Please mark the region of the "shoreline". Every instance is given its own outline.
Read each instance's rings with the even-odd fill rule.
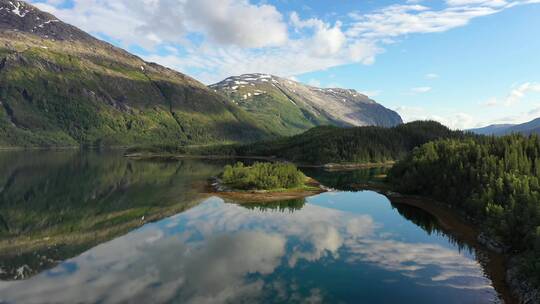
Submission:
[[[179,160],[184,159],[204,159],[217,160],[221,159],[225,160],[229,159],[238,159],[259,160],[288,162],[296,164],[298,167],[309,168],[322,168],[329,171],[347,170],[364,169],[371,168],[390,167],[394,165],[396,161],[391,161],[376,163],[337,163],[315,164],[311,164],[299,163],[274,156],[250,156],[228,155],[218,155],[178,154],[170,153],[172,154],[160,153],[129,153],[124,155],[124,157],[137,160],[152,159],[175,159]]]
[[[534,287],[531,283],[525,280],[519,272],[519,267],[516,262],[520,255],[513,255],[507,251],[499,244],[483,233],[475,220],[459,210],[441,202],[422,196],[404,195],[394,192],[385,184],[359,184],[354,187],[359,190],[372,190],[385,196],[394,204],[402,204],[418,208],[430,214],[436,218],[442,230],[463,241],[469,245],[478,254],[479,262],[483,265],[486,272],[489,275],[494,287],[499,291],[505,304],[518,303],[531,304],[540,303],[540,291]]]
[[[124,155],[124,157],[137,160],[154,159],[171,159],[169,160],[196,159],[222,160],[233,159],[246,159],[261,160],[276,161],[280,159],[274,157],[254,156],[241,156],[219,155],[206,155],[174,154],[152,153],[130,153]]]
[[[407,196],[394,193],[386,193],[385,196],[394,204],[402,204],[418,208],[434,216],[443,231],[464,242],[474,250],[476,257],[480,264],[484,266],[484,270],[489,277],[496,291],[498,292],[505,304],[520,303],[519,299],[513,287],[507,282],[506,277],[508,269],[507,264],[507,256],[493,250],[479,241],[478,237],[481,233],[477,226],[463,219],[455,210],[441,203],[422,197]]]
[[[329,191],[317,181],[311,178],[307,179],[303,186],[313,187],[313,189],[307,189],[303,188],[284,190],[284,191],[250,190],[242,191],[234,189],[229,189],[221,183],[219,178],[215,177],[209,180],[207,194],[217,196],[225,200],[234,200],[240,203],[248,203],[252,202],[263,203],[268,203],[285,200],[302,199]]]

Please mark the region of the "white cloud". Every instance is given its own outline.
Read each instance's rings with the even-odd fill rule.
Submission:
[[[254,72],[271,73],[286,77],[352,63],[373,64],[386,45],[410,34],[442,32],[465,25],[472,19],[496,13],[515,5],[538,2],[538,0],[517,0],[511,1],[489,0],[448,0],[445,7],[438,9],[428,6],[428,1],[410,1],[405,5],[392,5],[367,13],[352,12],[347,16],[329,23],[317,17],[304,19],[296,12],[291,13],[287,20],[275,6],[268,4],[255,4],[248,0],[140,0],[136,1],[126,0],[109,1],[105,0],[74,0],[73,6],[61,9],[60,0],[49,0],[36,6],[51,12],[67,22],[99,36],[103,35],[121,43],[123,47],[140,46],[150,52],[145,58],[190,74],[207,83],[218,81],[230,75]],[[168,49],[169,53],[158,52],[157,49]],[[173,45],[178,51],[170,50]]]
[[[491,107],[493,107],[499,105],[499,102],[497,98],[496,97],[492,97],[481,103],[482,106]]]
[[[492,97],[481,103],[481,105],[488,107],[494,107],[498,106],[509,107],[513,106],[519,103],[529,95],[531,94],[540,93],[540,83],[534,82],[525,82],[525,83],[514,85],[513,88],[507,96],[503,98]]]
[[[501,7],[505,6],[509,4],[508,1],[502,0],[447,0],[446,3],[451,6],[463,6],[480,5],[494,7]]]
[[[432,88],[427,86],[423,86],[425,87],[419,87],[411,88],[411,92],[416,93],[426,93],[432,90]]]
[[[361,15],[356,17],[356,21],[346,34],[351,37],[360,37],[383,40],[384,39],[417,33],[427,33],[442,32],[457,27],[466,25],[472,19],[477,17],[489,15],[499,12],[493,8],[482,6],[476,6],[457,8],[452,7],[440,10],[434,10],[426,6],[415,4],[417,5],[393,5],[369,14]]]
[[[520,85],[516,88],[512,90],[505,100],[505,105],[510,106],[515,104],[519,102],[529,93],[540,93],[540,83],[528,82],[527,82]]]
[[[395,109],[402,117],[407,122],[418,120],[435,120],[453,129],[467,129],[481,127],[493,124],[518,124],[530,121],[540,116],[540,82],[525,82],[513,85],[509,93],[504,96],[494,96],[476,104],[479,110],[473,110],[467,113],[459,109],[450,108],[446,109],[437,108],[428,110],[427,108],[416,106],[400,106]],[[428,89],[420,87],[415,91],[424,91]]]
[[[394,110],[400,114],[405,122],[420,120],[433,120],[439,122],[444,125],[452,129],[468,129],[476,126],[477,122],[473,116],[467,113],[456,111],[451,110],[440,111],[445,113],[445,115],[434,114],[430,112],[426,109],[422,107],[400,106]]]
[[[305,20],[302,20],[296,12],[292,12],[290,16],[291,23],[297,32],[304,29],[313,29],[314,33],[309,44],[312,48],[308,50],[316,56],[322,57],[336,54],[341,50],[346,40],[345,34],[341,31],[341,23],[339,22],[332,26],[329,24],[324,22],[319,19],[313,18]]]
[[[425,75],[425,78],[431,80],[436,79],[440,77],[438,74],[434,73],[429,73]]]
[[[284,44],[287,40],[287,25],[282,21],[282,16],[273,5],[253,5],[246,1],[224,0],[217,1],[213,0],[187,0],[185,6],[185,12],[184,17],[188,19],[188,24],[193,24],[195,29],[198,28],[212,40],[221,44],[231,44],[246,47],[253,47],[276,46]],[[158,1],[162,4],[168,8],[167,1]]]
[[[178,43],[189,44],[185,36],[190,33],[201,33],[211,42],[221,45],[233,45],[249,48],[253,48],[282,45],[288,40],[287,27],[280,12],[273,5],[255,5],[243,0],[142,0],[138,1],[118,0],[114,1],[98,0],[74,0],[73,8],[61,9],[50,9],[59,3],[50,0],[45,4],[36,4],[40,8],[50,11],[58,17],[65,21],[92,33],[101,33],[118,40],[125,46],[133,44],[139,44],[147,48],[151,48],[162,43]]]

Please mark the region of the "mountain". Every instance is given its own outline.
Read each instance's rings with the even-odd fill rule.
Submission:
[[[242,108],[255,116],[261,121],[284,135],[293,135],[315,126],[325,125],[346,126],[365,126],[369,125],[391,127],[402,123],[401,117],[395,112],[386,108],[360,93],[354,90],[334,88],[323,89],[305,85],[295,81],[271,75],[261,74],[245,74],[240,76],[230,77],[218,83],[208,86],[213,90],[226,96]]]
[[[528,135],[536,133],[536,134],[540,134],[540,118],[536,118],[536,119],[530,121],[522,124],[515,125],[509,128],[504,132],[507,134],[516,133],[520,133],[526,135]]]
[[[519,133],[525,135],[536,134],[540,134],[540,118],[537,118],[528,122],[520,124],[509,124],[491,125],[483,128],[467,130],[477,134],[490,135],[494,135],[498,136],[507,135],[515,133]]]
[[[24,2],[15,0],[0,0],[0,146],[60,146],[86,144],[91,145],[119,145],[168,143],[183,144],[203,144],[213,142],[242,142],[263,139],[274,133],[259,123],[256,118],[220,94],[214,92],[201,83],[185,75],[153,63],[145,62],[140,58],[100,40]]]
[[[495,124],[484,127],[466,130],[473,133],[481,135],[493,135],[506,131],[506,130],[515,125],[509,124]]]

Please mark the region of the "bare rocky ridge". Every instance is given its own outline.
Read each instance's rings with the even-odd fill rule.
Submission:
[[[15,29],[21,31],[35,34],[43,38],[61,40],[76,40],[97,41],[97,39],[75,27],[61,21],[54,16],[48,13],[42,11],[33,6],[22,1],[12,0],[0,0],[0,30],[11,30]]]
[[[384,107],[365,95],[351,89],[331,88],[319,88],[307,85],[288,79],[271,75],[261,74],[243,74],[245,75],[230,77],[209,87],[228,96],[236,103],[246,108],[254,100],[270,96],[276,99],[283,99],[298,107],[307,111],[314,116],[337,125],[354,126],[364,126],[369,125],[391,127],[402,123],[401,117],[395,112]]]

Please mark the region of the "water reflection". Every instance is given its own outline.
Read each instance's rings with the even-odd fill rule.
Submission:
[[[24,279],[63,260],[74,256],[98,244],[123,234],[147,222],[177,213],[195,205],[202,200],[201,189],[205,186],[207,177],[220,171],[222,165],[195,161],[163,162],[139,162],[127,160],[118,153],[107,153],[66,151],[62,152],[0,152],[0,229],[0,279]]]
[[[202,194],[208,177],[217,174],[225,163],[218,161],[131,161],[116,153],[65,152],[0,153],[0,279],[0,303],[106,303],[129,302],[225,303],[236,302],[292,303],[343,302],[391,303],[396,302],[433,303],[480,303],[497,301],[497,293],[476,260],[475,252],[443,231],[432,216],[417,208],[391,203],[383,196],[373,192],[330,192],[306,199],[267,203],[236,204]],[[352,190],[357,183],[368,183],[385,172],[378,169],[337,172],[306,169],[305,173],[336,189]]]
[[[308,199],[308,203],[294,212],[270,212],[256,208],[250,209],[213,198],[185,212],[141,228],[124,236],[98,246],[50,270],[25,281],[1,282],[0,289],[1,299],[21,303],[68,302],[74,301],[111,303],[128,301],[147,302],[211,303],[240,302],[356,302],[360,299],[368,303],[412,302],[417,303],[480,303],[494,300],[498,297],[478,264],[470,254],[458,250],[451,244],[428,234],[396,213],[384,197],[365,192],[351,194],[341,193],[324,194]],[[336,200],[356,206],[348,211],[333,207]]]
[[[315,179],[330,188],[342,191],[350,191],[357,190],[359,185],[368,185],[374,183],[380,183],[384,178],[388,172],[389,168],[387,167],[381,167],[361,169],[336,171],[326,170],[318,168],[308,168],[302,168],[301,170],[307,175]]]
[[[239,205],[247,209],[258,211],[277,212],[292,212],[297,211],[302,209],[306,203],[306,198],[301,198],[299,199],[295,199],[279,201],[271,202],[243,202]]]

